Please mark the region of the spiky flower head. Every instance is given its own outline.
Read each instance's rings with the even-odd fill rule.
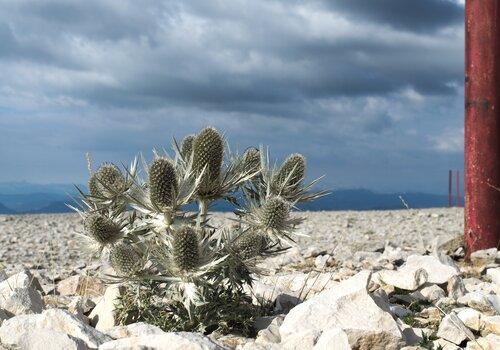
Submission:
[[[212,190],[211,186],[220,176],[224,152],[224,142],[222,136],[215,128],[207,127],[200,132],[196,137],[193,143],[193,169],[200,175],[204,168],[205,170],[200,187],[200,194],[204,194]]]
[[[149,169],[149,180],[150,198],[151,202],[163,210],[166,210],[172,207],[177,189],[177,185],[175,168],[169,159],[163,157],[154,159]]]
[[[272,179],[272,188],[276,189],[280,189],[285,191],[289,190],[293,190],[299,187],[304,179],[305,175],[305,167],[306,165],[304,156],[297,153],[289,155],[283,163]]]
[[[100,189],[100,185],[97,173],[93,173],[90,177],[90,178],[88,182],[88,187],[90,195],[94,197],[98,197],[102,196],[101,190]]]
[[[197,234],[193,228],[189,226],[184,226],[174,231],[172,235],[172,248],[173,262],[177,268],[183,271],[193,271],[199,264],[200,259],[199,244],[199,240]]]
[[[115,194],[124,191],[126,186],[126,181],[119,169],[115,165],[111,164],[104,164],[97,170],[96,175],[102,193],[109,194]]]
[[[280,230],[286,226],[286,222],[289,216],[290,209],[290,205],[287,201],[280,197],[276,196],[268,199],[264,204],[262,208],[261,215],[261,220],[262,224],[266,229],[275,230]]]
[[[247,149],[243,155],[244,164],[246,169],[252,171],[257,171],[260,169],[261,163],[260,151],[256,148],[252,147],[248,149]]]
[[[255,232],[246,232],[237,238],[233,245],[233,249],[238,256],[243,260],[250,259],[259,256],[263,252],[266,247],[268,243],[267,237],[259,233]]]
[[[193,144],[195,139],[195,135],[187,135],[183,140],[181,144],[181,154],[185,160],[188,160],[191,156],[193,149]]]
[[[110,261],[112,266],[117,273],[121,275],[128,276],[132,275],[140,270],[141,266],[141,257],[131,245],[124,243],[119,243],[114,245],[110,252]]]
[[[91,214],[85,218],[84,223],[84,227],[91,237],[97,242],[102,245],[111,244],[115,242],[120,238],[121,234],[121,229],[119,225],[109,218],[105,216],[98,214]]]

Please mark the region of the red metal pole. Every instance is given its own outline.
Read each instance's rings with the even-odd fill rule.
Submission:
[[[452,170],[449,170],[448,179],[448,207],[451,207],[452,205]]]
[[[459,172],[457,169],[456,174],[456,207],[460,207],[460,179]]]
[[[500,192],[493,187],[500,187],[500,0],[467,0],[465,6],[465,212],[465,222],[464,237],[467,257],[474,251],[498,246],[500,235]]]

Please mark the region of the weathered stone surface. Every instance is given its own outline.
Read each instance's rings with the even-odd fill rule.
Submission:
[[[490,277],[493,283],[500,285],[500,267],[496,267],[498,268],[493,268],[487,269],[486,275]]]
[[[41,295],[39,291],[42,290],[36,278],[28,271],[25,270],[11,276],[0,283],[0,308],[13,315],[33,313],[40,313],[45,307]]]
[[[297,297],[301,294],[300,296],[310,297],[324,290],[328,290],[339,283],[334,281],[331,273],[321,273],[315,272],[307,273],[298,272],[290,274],[278,275],[264,277],[260,279],[261,282],[281,291],[277,294],[285,293]]]
[[[458,299],[466,294],[466,289],[462,279],[460,276],[453,276],[448,280],[447,287],[448,297],[450,297],[454,299]]]
[[[481,250],[471,253],[470,259],[472,263],[481,263],[485,264],[494,263],[496,259],[497,253],[497,249],[495,248],[491,248],[489,249]]]
[[[342,329],[338,328],[332,328],[334,329],[329,329],[323,332],[317,341],[315,347],[314,345],[314,350],[351,350],[351,346],[349,344],[349,340],[347,335]]]
[[[427,272],[423,269],[418,269],[413,271],[403,272],[400,270],[396,271],[390,270],[386,270],[380,271],[374,274],[373,280],[380,284],[385,284],[393,286],[401,289],[408,290],[415,290],[427,282],[428,278]]]
[[[8,320],[4,321],[0,329],[0,341],[4,344],[14,346],[20,344],[26,333],[30,333],[37,329],[47,329],[67,334],[82,340],[90,347],[96,348],[101,344],[112,339],[110,337],[98,331],[86,324],[82,322],[75,316],[65,310],[57,309],[45,310],[42,314],[24,315],[16,316]]]
[[[116,325],[116,322],[114,314],[115,307],[118,301],[119,297],[123,291],[123,287],[118,285],[110,285],[106,290],[103,297],[97,304],[90,314],[89,317],[91,323],[97,330],[102,331],[108,330]]]
[[[268,343],[262,344],[254,342],[250,342],[240,346],[236,346],[236,350],[287,350],[281,346],[282,345],[272,343]]]
[[[19,343],[18,346],[20,350],[45,350],[49,349],[54,350],[88,350],[90,349],[83,340],[73,337],[65,333],[47,329],[36,329],[24,334]]]
[[[500,335],[500,316],[489,316],[484,319],[484,334],[493,333],[493,334]]]
[[[464,325],[471,329],[475,331],[479,331],[480,329],[484,328],[484,320],[485,316],[483,314],[476,310],[471,308],[465,308],[457,313],[457,317],[461,320]]]
[[[275,301],[276,302],[275,307],[275,311],[278,313],[286,313],[301,302],[301,299],[295,296],[294,296],[284,293],[278,295]]]
[[[444,291],[443,289],[436,285],[431,285],[423,288],[419,291],[422,296],[427,300],[432,302],[436,302],[440,299],[444,298],[446,296]]]
[[[245,290],[255,299],[273,302],[277,296],[285,292],[281,288],[267,284],[263,283],[260,281],[254,281],[251,290],[248,288]]]
[[[1,325],[3,321],[10,318],[10,314],[9,316],[3,309],[0,309],[0,325]]]
[[[25,269],[7,278],[2,280],[0,284],[0,290],[7,289],[24,288],[31,287],[37,291],[42,292],[43,290],[37,278],[36,278],[29,270]]]
[[[444,263],[438,258],[434,256],[411,255],[403,266],[396,271],[386,270],[378,272],[374,278],[375,281],[382,283],[389,284],[402,289],[411,290],[415,290],[425,283],[438,284],[446,283],[451,277],[459,274],[459,271],[456,266],[452,266],[448,263]]]
[[[391,314],[395,315],[397,317],[402,318],[406,316],[411,314],[412,312],[404,307],[403,307],[399,305],[390,305],[389,309]]]
[[[283,324],[284,316],[280,315],[275,317],[274,317],[270,324],[266,328],[259,331],[255,341],[262,344],[269,343],[279,343],[281,339],[279,331],[279,327]]]
[[[159,327],[142,322],[138,322],[124,326],[116,326],[109,329],[105,331],[105,335],[106,334],[115,339],[140,336],[164,334],[165,332],[160,329]]]
[[[333,259],[332,258],[329,254],[324,254],[326,255],[320,255],[315,258],[315,267],[318,269],[323,269],[328,266],[329,262]]]
[[[68,310],[73,313],[76,314],[88,314],[96,305],[89,297],[75,296],[68,305]]]
[[[174,350],[223,350],[223,348],[213,342],[208,338],[200,334],[184,332],[170,332],[168,333],[158,334],[123,338],[105,343],[99,346],[99,350],[122,350],[137,349]]]
[[[16,315],[25,314],[40,313],[45,307],[41,296],[39,292],[30,286],[31,287],[19,288],[15,288],[11,290],[3,289],[0,293],[0,307],[11,314]]]
[[[500,336],[494,334],[490,334],[485,337],[482,337],[475,340],[477,341],[469,341],[467,344],[466,350],[495,350],[500,349]]]
[[[283,345],[290,342],[289,338],[298,338],[302,334],[304,338],[312,339],[317,343],[323,332],[339,327],[348,335],[350,346],[364,349],[375,348],[396,349],[400,347],[402,335],[390,313],[381,309],[367,292],[367,288],[370,276],[369,271],[362,271],[353,277],[328,290],[324,291],[292,309],[286,317],[280,329],[280,333]]]
[[[461,304],[466,305],[479,311],[486,315],[494,315],[498,313],[500,309],[499,301],[497,296],[490,294],[485,294],[478,292],[471,292],[457,299],[457,302]]]
[[[106,289],[106,285],[97,277],[78,275],[74,275],[63,280],[58,283],[57,288],[57,292],[61,295],[67,295],[94,296],[99,296],[103,295]]]
[[[456,315],[452,313],[445,316],[440,325],[437,333],[438,337],[440,337],[457,345],[458,345],[467,339],[474,339],[474,336],[471,332],[461,321]]]
[[[308,329],[292,334],[287,334],[286,337],[282,338],[280,345],[287,349],[294,350],[309,349],[313,349],[318,341],[322,333],[322,330],[312,329]]]

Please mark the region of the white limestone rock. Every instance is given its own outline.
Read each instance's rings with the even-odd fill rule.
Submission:
[[[437,257],[433,256],[411,255],[408,258],[405,264],[396,271],[388,270],[381,271],[376,274],[376,281],[394,286],[406,290],[415,290],[425,283],[436,284],[441,284],[445,283],[453,276],[459,275],[459,271],[457,267],[453,265],[448,261],[443,262]]]
[[[428,278],[427,272],[423,269],[418,269],[414,271],[404,272],[400,270],[395,271],[393,270],[385,270],[379,271],[374,274],[373,279],[378,284],[394,286],[395,287],[406,290],[415,290],[427,282]]]
[[[486,315],[490,315],[490,316],[494,315],[498,313],[497,306],[500,310],[500,305],[494,305],[498,303],[496,296],[491,294],[485,294],[478,292],[471,292],[457,299],[457,302],[463,305],[466,305],[477,310]]]
[[[470,329],[475,330],[473,331],[478,331],[484,328],[484,319],[486,316],[474,309],[470,308],[466,308],[461,310],[457,313],[457,317],[462,321],[462,323]]]
[[[82,340],[74,337],[65,333],[47,329],[36,329],[26,333],[20,340],[18,347],[21,350],[45,350],[49,349],[54,350],[90,350],[87,344]]]
[[[200,334],[185,332],[168,332],[170,333],[157,334],[123,338],[107,342],[99,346],[99,350],[124,350],[136,349],[175,350],[222,350],[224,349],[208,338]]]
[[[36,278],[26,270],[13,275],[0,283],[0,308],[13,315],[40,313],[45,307],[42,297],[40,293],[41,288]]]
[[[445,297],[446,295],[443,289],[438,286],[434,284],[433,285],[427,286],[423,288],[419,291],[422,296],[427,300],[432,302],[436,302],[441,299]]]
[[[324,254],[326,255],[320,255],[315,258],[315,267],[318,269],[323,269],[327,267],[332,258],[329,254]]]
[[[447,287],[448,297],[455,299],[455,300],[465,295],[466,293],[466,289],[463,281],[461,277],[459,276],[453,276],[448,280]]]
[[[437,334],[437,336],[455,344],[458,345],[467,339],[473,339],[474,335],[470,331],[455,314],[452,313],[445,316],[441,322]]]
[[[273,318],[269,325],[264,329],[259,330],[256,338],[255,342],[264,344],[267,343],[279,343],[281,339],[279,331],[279,327],[283,324],[284,316],[280,315]]]
[[[471,253],[470,259],[472,263],[482,263],[487,264],[494,263],[496,259],[497,255],[497,249],[495,248],[491,248],[489,249],[481,250]]]
[[[500,316],[489,316],[484,319],[484,328],[483,335],[486,334],[492,333],[496,335],[500,335]]]
[[[115,314],[114,312],[118,299],[123,292],[124,291],[123,286],[117,285],[116,284],[108,287],[105,292],[103,297],[97,304],[90,314],[89,317],[91,323],[96,329],[100,331],[104,331],[116,326]]]
[[[157,335],[166,333],[159,328],[159,327],[142,322],[137,322],[139,323],[135,323],[123,326],[116,326],[109,329],[103,332],[114,339],[119,339],[123,338],[150,335]]]
[[[110,337],[96,330],[90,326],[84,323],[66,310],[56,309],[45,310],[42,314],[22,315],[16,316],[8,320],[4,321],[0,329],[0,342],[5,345],[16,346],[21,343],[22,339],[28,334],[36,330],[45,329],[63,333],[82,340],[91,348],[96,348],[101,344],[112,339]]]
[[[492,282],[500,286],[500,267],[495,267],[497,268],[491,268],[487,269],[486,274],[488,276],[491,278]]]
[[[495,350],[500,349],[500,335],[490,334],[485,337],[482,337],[475,340],[477,341],[469,341],[467,344],[466,350]]]
[[[292,339],[299,339],[301,335],[305,339],[314,339],[314,342],[318,342],[323,332],[336,328],[340,328],[347,334],[351,347],[368,346],[390,349],[398,349],[402,341],[402,335],[396,323],[390,313],[380,308],[368,293],[367,288],[370,276],[370,271],[362,271],[353,277],[328,290],[322,292],[292,309],[285,319],[280,329],[282,344],[289,344]],[[384,306],[388,311],[388,305]]]
[[[298,297],[310,297],[324,290],[328,290],[338,284],[338,282],[334,281],[331,273],[325,273],[313,272],[309,273],[295,272],[296,273],[268,276],[260,278],[260,282],[280,291],[278,294],[284,293]]]
[[[315,347],[314,345],[314,350],[351,350],[351,346],[349,344],[349,340],[347,335],[342,329],[338,328],[332,328],[334,329],[329,329],[323,332],[320,337],[317,341]]]

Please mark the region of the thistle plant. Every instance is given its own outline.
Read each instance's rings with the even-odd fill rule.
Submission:
[[[266,271],[257,264],[267,256],[279,254],[295,244],[296,228],[304,220],[294,212],[299,203],[312,200],[325,195],[325,191],[311,192],[318,179],[306,185],[306,160],[301,154],[292,154],[278,167],[269,165],[268,150],[249,148],[241,155],[229,153],[224,136],[214,128],[208,127],[184,138],[180,145],[173,139],[173,154],[155,151],[149,163],[143,156],[141,170],[136,157],[130,167],[121,168],[109,163],[102,164],[95,172],[89,164],[90,172],[88,191],[79,190],[82,197],[80,208],[75,208],[83,218],[85,232],[81,236],[95,248],[91,251],[102,259],[108,259],[115,273],[104,276],[111,282],[124,284],[127,291],[116,311],[121,322],[147,321],[156,324],[166,330],[228,331],[235,328],[248,333],[252,317],[258,315],[260,309],[252,304],[250,292],[253,280]],[[236,225],[217,227],[212,223],[208,208],[216,201],[226,201],[234,206]],[[197,208],[196,212],[188,212],[194,203]]]

